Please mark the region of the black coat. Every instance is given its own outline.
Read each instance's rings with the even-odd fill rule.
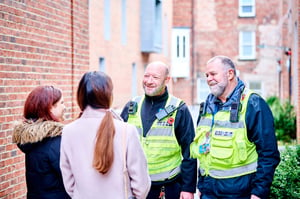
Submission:
[[[27,199],[68,199],[70,198],[66,192],[63,184],[62,177],[59,165],[61,135],[62,125],[58,123],[48,121],[44,122],[29,123],[25,122],[19,125],[14,129],[13,140],[18,146],[21,151],[25,153],[26,180],[27,188]]]

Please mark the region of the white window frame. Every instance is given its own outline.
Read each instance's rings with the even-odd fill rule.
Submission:
[[[240,31],[239,34],[239,59],[244,60],[252,60],[256,58],[256,35],[254,31]],[[246,33],[250,33],[250,41],[245,41],[244,38]],[[249,54],[245,54],[247,53],[245,49],[250,47],[251,49]]]
[[[190,28],[173,28],[172,33],[172,66],[171,71],[172,77],[177,78],[188,78],[190,75]]]
[[[239,0],[239,16],[242,17],[255,17],[255,0]],[[252,7],[252,12],[244,12],[243,9],[245,7]]]

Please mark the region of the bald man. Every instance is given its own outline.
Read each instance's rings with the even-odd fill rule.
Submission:
[[[147,65],[144,75],[143,82],[144,95],[135,97],[132,101],[128,102],[121,113],[122,118],[137,127],[140,137],[141,144],[143,148],[147,158],[149,172],[152,183],[147,199],[156,199],[160,198],[175,199],[193,199],[196,190],[197,170],[197,161],[190,158],[190,153],[189,144],[194,140],[195,132],[192,117],[186,104],[180,99],[168,93],[167,85],[170,80],[169,68],[165,63],[156,61]]]

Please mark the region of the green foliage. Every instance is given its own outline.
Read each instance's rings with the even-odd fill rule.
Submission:
[[[270,198],[275,199],[296,199],[300,198],[300,178],[299,180],[300,172],[300,145],[295,146],[286,147],[286,149],[281,152],[281,161],[276,170],[274,175],[274,179],[271,187],[270,194]]]
[[[276,135],[277,139],[278,140],[289,143],[294,139],[296,138],[296,112],[295,114],[294,106],[288,101],[281,103],[278,97],[274,96],[267,98],[266,102],[267,102],[270,107],[274,117],[274,122],[276,131]]]

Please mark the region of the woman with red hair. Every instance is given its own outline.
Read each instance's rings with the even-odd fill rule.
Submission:
[[[27,190],[27,199],[68,199],[70,198],[66,192],[63,184],[61,172],[59,167],[61,135],[63,126],[62,122],[64,119],[65,106],[61,90],[57,89],[52,86],[38,86],[29,94],[25,102],[23,116],[25,121],[15,126],[13,133],[13,142],[16,143],[20,150],[25,153],[26,178]]]

